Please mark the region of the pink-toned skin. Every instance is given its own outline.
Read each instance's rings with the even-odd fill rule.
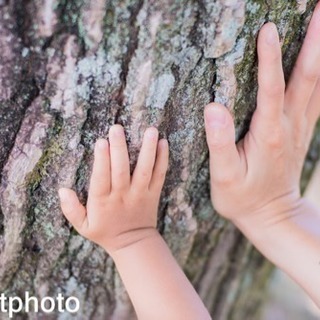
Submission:
[[[299,181],[304,160],[320,110],[320,4],[316,9],[294,71],[286,88],[283,75],[280,44],[274,23],[268,23],[260,31],[258,43],[259,67],[259,91],[257,105],[249,131],[243,140],[235,144],[235,131],[232,116],[224,106],[212,102],[205,109],[205,121],[210,157],[211,189],[213,202],[219,213],[234,223],[263,254],[297,281],[320,307],[320,211],[300,196]],[[201,300],[176,262],[169,249],[156,229],[158,203],[168,164],[168,142],[162,139],[158,143],[158,132],[154,127],[146,130],[135,173],[130,178],[128,153],[123,128],[116,124],[110,128],[109,141],[100,138],[95,145],[95,157],[86,209],[79,201],[73,189],[60,188],[59,192],[63,213],[80,234],[103,247],[113,258],[140,320],[158,319],[177,320],[211,319]]]
[[[266,24],[259,33],[258,46],[259,68],[258,80],[259,86],[257,105],[247,136],[236,145],[234,141],[234,126],[232,116],[224,106],[214,103],[207,105],[205,111],[205,119],[208,145],[210,152],[211,191],[213,204],[220,214],[234,223],[255,246],[263,254],[300,284],[320,308],[320,209],[310,203],[300,195],[299,183],[304,161],[320,111],[320,4],[318,3],[309,26],[305,40],[289,82],[285,86],[279,37],[274,24],[270,23]]]
[[[119,125],[113,125],[109,132],[109,141],[100,138],[95,145],[95,156],[89,191],[88,201],[86,208],[80,203],[74,191],[63,187],[59,191],[62,210],[66,217],[80,234],[103,247],[114,260],[117,268],[128,292],[139,319],[168,320],[211,319],[208,312],[194,289],[172,255],[168,247],[156,228],[158,204],[168,165],[168,142],[163,139],[158,142],[158,132],[156,128],[148,128],[145,133],[137,164],[132,177],[130,176],[128,152],[123,128]]]

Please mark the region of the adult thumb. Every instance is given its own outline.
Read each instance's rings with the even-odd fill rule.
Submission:
[[[231,115],[227,108],[220,104],[216,103],[211,103],[206,106],[204,114],[205,118],[205,123],[207,142],[210,154],[210,175],[212,181],[221,182],[227,182],[234,178],[236,173],[239,168],[240,158],[235,141],[235,129],[233,120]]]

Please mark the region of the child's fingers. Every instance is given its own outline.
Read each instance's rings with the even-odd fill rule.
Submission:
[[[308,28],[308,31],[301,50],[289,81],[286,92],[285,103],[285,111],[297,119],[301,118],[301,116],[305,111],[308,105],[318,79],[320,75],[320,2],[314,12]]]
[[[112,190],[119,191],[123,190],[128,188],[130,183],[130,172],[128,150],[123,127],[120,125],[114,125],[110,128],[109,135],[110,148],[111,162],[111,171],[112,183],[111,181]]]
[[[309,124],[313,131],[315,125],[319,118],[320,114],[320,78],[319,78],[309,104],[307,110],[306,115],[308,119]]]
[[[66,188],[60,188],[58,192],[59,193],[60,201],[61,208],[63,213],[67,219],[74,227],[79,233],[83,233],[87,225],[86,209],[80,202],[76,194],[73,190]]]
[[[168,141],[166,139],[162,139],[158,142],[156,159],[152,176],[149,188],[152,191],[160,191],[162,188],[165,180],[167,169],[168,169],[169,153]]]
[[[158,130],[152,127],[147,129],[144,134],[143,141],[138,160],[136,167],[133,174],[132,181],[132,186],[138,190],[147,189],[149,185],[151,179],[154,166],[155,162],[158,140]]]
[[[107,140],[103,139],[98,139],[95,145],[94,154],[94,160],[92,172],[90,182],[89,194],[96,197],[103,196],[109,194],[111,188],[110,165],[110,155],[109,144]]]
[[[205,122],[207,141],[210,153],[210,173],[212,181],[221,182],[221,183],[231,181],[239,170],[240,158],[235,142],[235,130],[232,117],[227,108],[222,105],[216,103],[212,103],[205,107]]]
[[[257,102],[257,112],[262,115],[261,122],[269,121],[273,123],[278,120],[283,112],[285,85],[284,75],[282,65],[282,57],[279,36],[275,24],[271,23],[267,23],[262,28],[259,34],[258,43],[258,55],[259,59],[258,80],[259,86]]]

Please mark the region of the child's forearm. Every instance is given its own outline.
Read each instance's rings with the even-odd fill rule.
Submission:
[[[261,216],[255,215],[254,219],[241,221],[233,221],[242,231],[263,254],[275,264],[291,276],[296,282],[300,284],[320,308],[320,208],[313,206],[307,199],[302,199],[292,212],[284,212],[282,221],[270,221],[267,226]]]
[[[158,232],[154,229],[141,240],[111,253],[121,277],[129,294],[136,311],[139,320],[187,320],[202,319],[200,320],[212,319],[196,292],[175,260],[165,242]]]

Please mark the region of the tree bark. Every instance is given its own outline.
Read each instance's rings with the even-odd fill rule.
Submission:
[[[60,210],[57,191],[62,186],[74,188],[85,204],[93,157],[93,144],[98,137],[106,137],[110,126],[117,122],[125,126],[133,169],[145,127],[158,126],[162,137],[168,138],[170,146],[170,166],[159,209],[159,229],[215,319],[257,319],[264,293],[263,289],[272,268],[233,225],[219,217],[211,206],[209,188],[208,154],[203,123],[203,106],[214,100],[225,104],[235,115],[237,141],[246,133],[255,107],[257,80],[256,37],[261,26],[269,20],[277,23],[283,44],[284,66],[288,78],[302,42],[310,16],[316,1],[258,0],[166,0],[162,1],[144,0],[25,0],[0,0],[0,279],[0,291],[10,296],[24,296],[25,290],[38,297],[55,296],[60,292],[67,296],[77,296],[82,306],[75,319],[134,319],[131,305],[111,259],[103,250],[78,235],[65,220]],[[308,156],[303,177],[303,188],[307,183],[320,151],[320,137],[317,133]],[[70,314],[29,314],[20,314],[16,319],[74,319]]]

